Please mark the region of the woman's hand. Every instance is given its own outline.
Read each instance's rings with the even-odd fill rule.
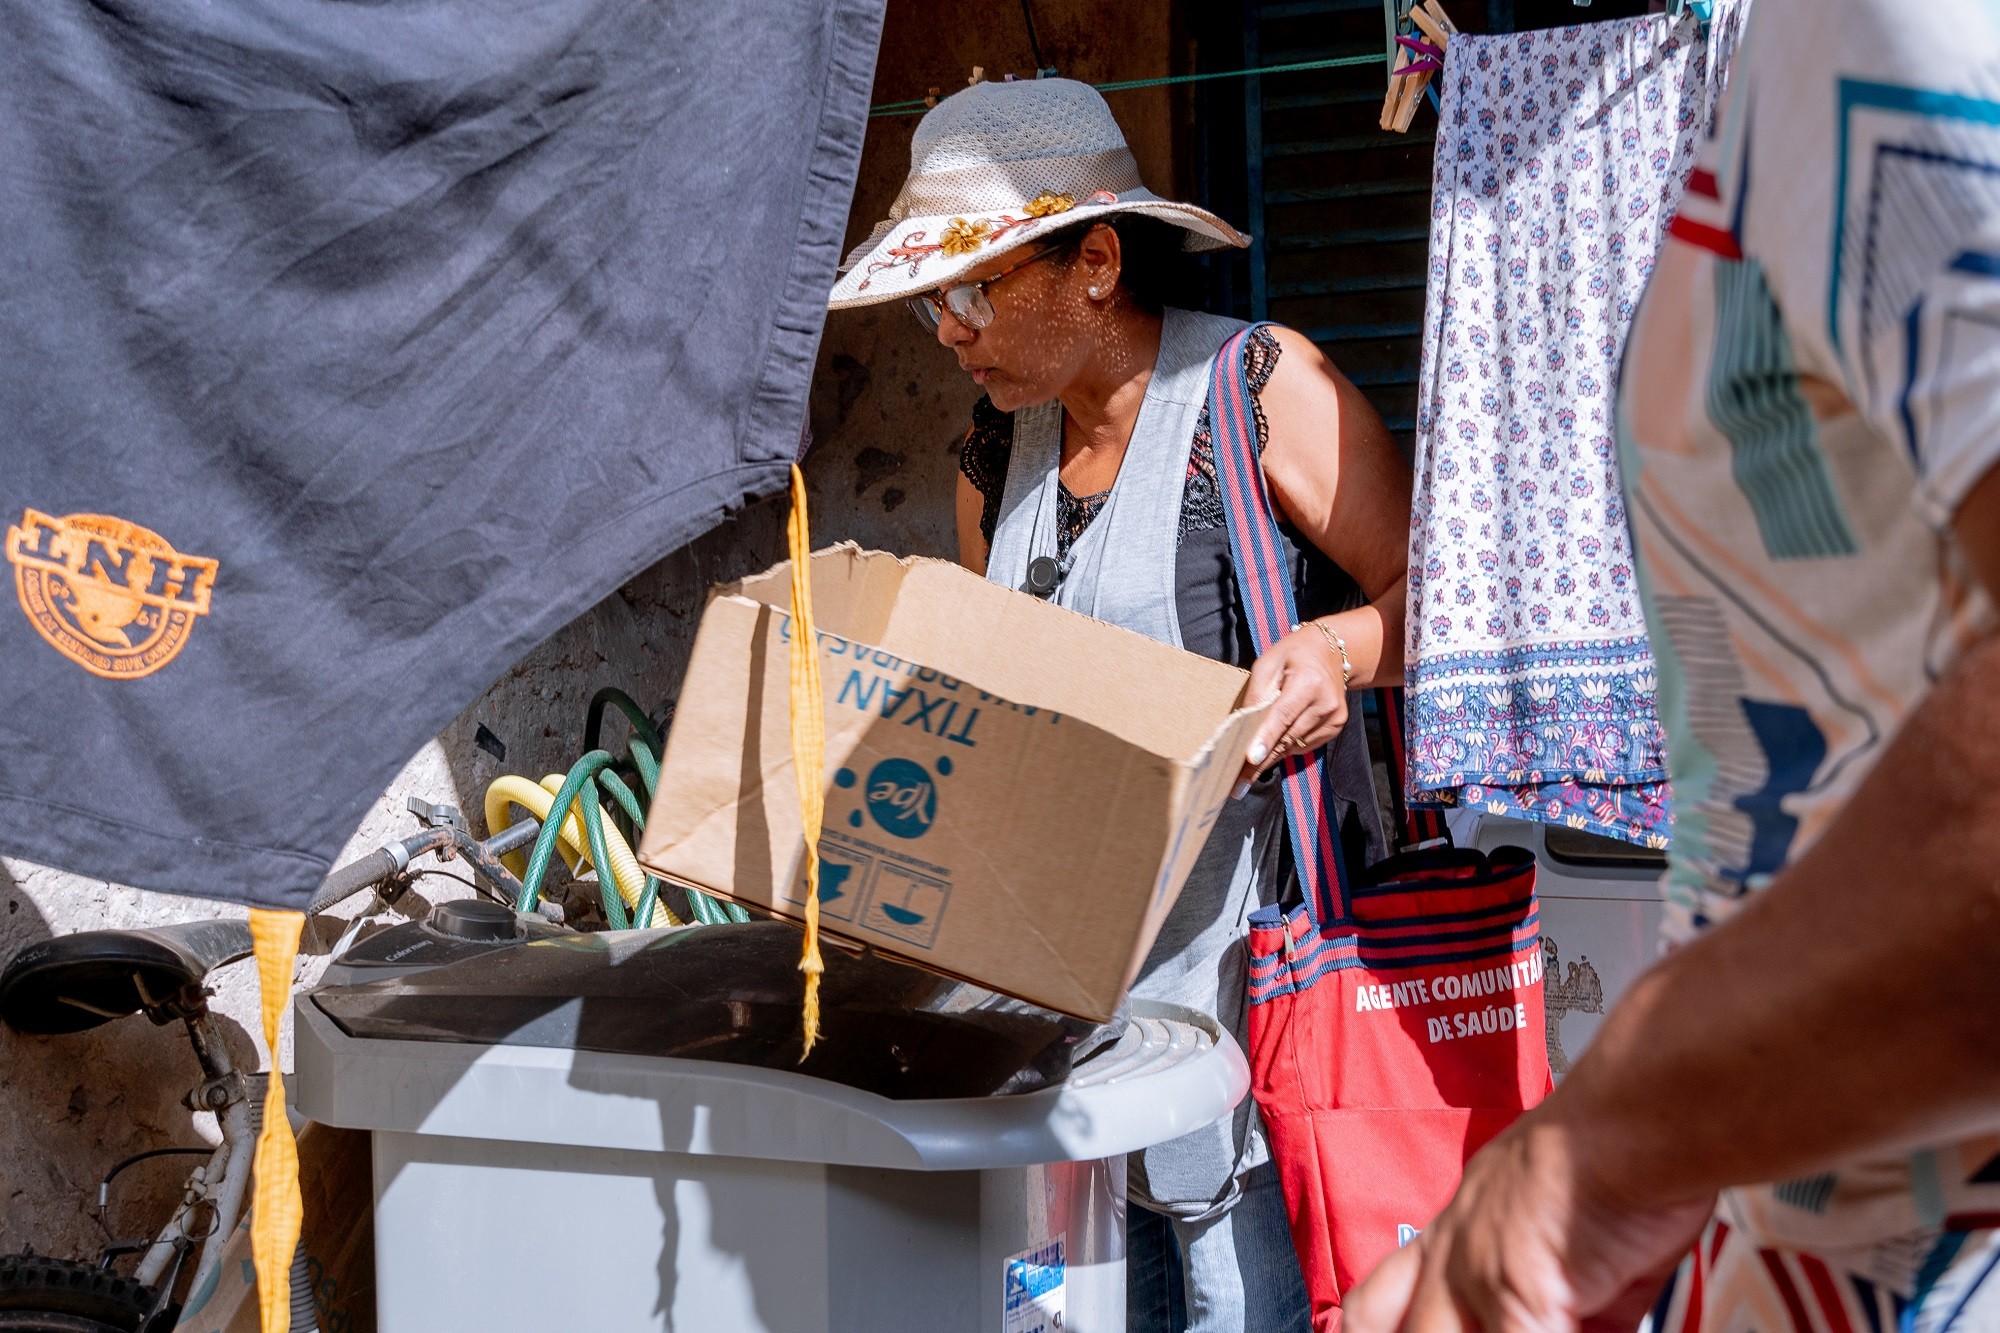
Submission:
[[[1295,752],[1309,752],[1336,739],[1348,721],[1348,703],[1342,662],[1325,634],[1313,623],[1307,623],[1277,642],[1253,664],[1246,699],[1253,703],[1274,700],[1250,747],[1236,793],[1240,796],[1252,779]]]

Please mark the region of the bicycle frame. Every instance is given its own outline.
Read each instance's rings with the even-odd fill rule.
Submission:
[[[164,1306],[188,1252],[199,1252],[200,1257],[190,1290],[197,1290],[221,1259],[223,1245],[208,1242],[231,1235],[240,1217],[252,1170],[256,1136],[251,1080],[236,1071],[204,1003],[183,1019],[203,1073],[203,1082],[188,1098],[189,1107],[214,1111],[222,1139],[207,1163],[191,1172],[180,1204],[145,1253],[133,1275],[140,1282],[158,1289]],[[193,1228],[204,1209],[210,1214],[209,1225],[197,1235]]]

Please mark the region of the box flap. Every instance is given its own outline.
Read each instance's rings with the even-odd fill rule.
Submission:
[[[1014,701],[1075,716],[1157,754],[1191,764],[1214,736],[1215,720],[1239,706],[1249,676],[1244,671],[1002,587],[947,561],[897,557],[843,543],[815,553],[813,561],[814,614],[820,629],[932,667]],[[741,595],[789,611],[789,563],[718,591],[718,596]]]

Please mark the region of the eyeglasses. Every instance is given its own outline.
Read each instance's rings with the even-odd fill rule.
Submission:
[[[1051,245],[981,281],[955,284],[909,297],[908,306],[928,332],[935,333],[940,326],[944,310],[949,309],[955,319],[968,328],[976,330],[987,328],[995,317],[995,311],[985,290],[1019,270],[1055,254],[1060,247]]]

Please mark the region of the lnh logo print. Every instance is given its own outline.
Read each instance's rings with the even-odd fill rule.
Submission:
[[[40,636],[60,653],[91,673],[109,679],[132,679],[150,675],[172,661],[186,644],[198,617],[208,614],[218,561],[177,552],[167,540],[147,528],[110,516],[77,513],[59,518],[27,508],[19,526],[8,527],[5,554],[13,566],[20,605]]]

